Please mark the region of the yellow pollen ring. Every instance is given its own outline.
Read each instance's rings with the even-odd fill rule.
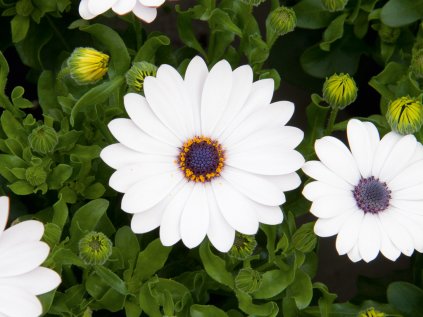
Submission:
[[[203,183],[211,180],[216,177],[220,176],[220,174],[223,168],[225,159],[224,158],[224,152],[221,145],[216,141],[208,137],[200,136],[195,136],[184,143],[180,149],[180,153],[178,159],[178,164],[185,177],[190,181],[199,182]],[[195,174],[195,172],[187,166],[187,156],[191,149],[194,144],[200,144],[205,143],[208,145],[213,146],[218,156],[218,162],[217,166],[214,171],[209,173],[203,174]]]

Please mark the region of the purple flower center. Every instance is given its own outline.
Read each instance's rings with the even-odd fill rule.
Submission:
[[[377,179],[372,176],[367,178],[361,178],[359,182],[355,187],[353,191],[353,195],[357,203],[357,206],[361,209],[366,213],[370,213],[375,214],[382,211],[386,210],[388,208],[391,196],[391,192],[388,188],[386,182],[381,182]]]

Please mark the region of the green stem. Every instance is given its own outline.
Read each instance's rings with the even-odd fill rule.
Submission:
[[[53,31],[65,48],[66,50],[70,52],[71,50],[71,49],[67,42],[63,36],[60,31],[56,26],[52,20],[48,15],[46,15],[47,19],[48,22]]]
[[[137,49],[137,51],[139,50],[143,43],[142,26],[140,21],[133,13],[132,18],[132,25],[134,29],[135,33]]]
[[[337,115],[339,109],[337,108],[333,108],[331,111],[327,127],[325,133],[326,135],[330,135],[333,131],[333,129]]]
[[[111,133],[104,123],[100,120],[96,120],[95,122],[94,120],[94,125],[99,129],[102,134],[106,139],[109,144],[117,143],[116,142],[116,141]]]
[[[271,0],[271,9],[272,11],[279,7],[280,5],[280,4],[279,0]]]

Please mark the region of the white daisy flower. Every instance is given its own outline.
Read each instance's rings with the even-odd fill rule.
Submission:
[[[161,6],[166,0],[81,0],[79,7],[79,11],[80,15],[83,19],[89,20],[111,9],[116,13],[120,15],[126,14],[132,11],[138,18],[148,23],[152,22],[156,18],[157,14],[157,10],[156,8]]]
[[[320,161],[308,161],[303,168],[304,173],[317,180],[306,185],[303,191],[304,196],[312,202],[311,213],[318,217],[314,230],[317,235],[323,237],[337,235],[336,248],[340,255],[348,254],[349,258],[355,262],[362,259],[367,262],[374,260],[380,251],[385,257],[393,261],[402,253],[410,257],[414,250],[423,251],[423,147],[412,135],[403,136],[391,131],[380,140],[376,127],[371,123],[353,119],[348,122],[347,133],[351,152],[342,142],[330,135],[316,141],[315,149]]]
[[[145,98],[137,94],[127,94],[123,100],[130,119],[115,119],[110,122],[109,128],[120,143],[107,146],[101,153],[101,158],[109,165],[117,170],[110,179],[109,183],[112,188],[123,193],[122,210],[134,214],[130,225],[135,233],[147,232],[160,226],[160,238],[164,245],[173,245],[181,239],[188,248],[197,247],[206,236],[219,251],[226,252],[232,246],[236,231],[245,234],[256,234],[260,222],[267,224],[278,224],[282,222],[283,214],[278,206],[285,202],[284,191],[291,190],[299,186],[301,180],[295,172],[304,164],[303,156],[293,149],[303,140],[303,132],[297,128],[285,126],[294,111],[294,104],[286,101],[271,103],[274,87],[273,79],[266,79],[253,82],[253,73],[250,66],[241,66],[233,71],[226,60],[219,61],[209,72],[202,58],[196,57],[189,64],[184,78],[171,66],[163,65],[158,69],[156,77],[146,77],[144,83]]]
[[[60,277],[55,271],[40,266],[48,256],[49,252],[49,248],[47,244],[40,241],[44,231],[44,227],[42,223],[34,220],[24,221],[4,230],[7,222],[9,211],[9,198],[4,196],[0,198],[0,317],[11,316],[15,316],[36,317],[42,315],[42,305],[36,296],[50,291],[57,287],[61,281]]]

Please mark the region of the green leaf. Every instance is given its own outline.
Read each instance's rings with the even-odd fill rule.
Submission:
[[[81,97],[74,106],[71,113],[70,121],[73,126],[75,123],[76,115],[81,112],[87,112],[92,109],[96,105],[107,101],[112,93],[119,89],[124,82],[125,78],[123,76],[119,76],[112,79],[92,88]]]
[[[212,305],[201,305],[195,304],[190,307],[190,316],[193,317],[228,317],[228,315],[222,310]]]
[[[244,312],[252,315],[257,316],[276,317],[279,311],[278,305],[272,301],[266,302],[268,303],[258,305],[253,303],[251,296],[241,291],[237,290],[235,293],[239,303],[239,308]]]
[[[89,199],[95,199],[100,198],[104,194],[106,190],[103,184],[102,184],[98,182],[89,186],[85,189],[83,193],[84,197],[85,197]]]
[[[50,247],[51,248],[53,247],[60,242],[60,239],[62,231],[60,227],[57,225],[53,223],[48,223],[44,225],[45,229],[43,237],[43,239]]]
[[[310,303],[313,295],[313,288],[311,280],[309,276],[301,270],[297,270],[295,274],[295,278],[293,282],[287,290],[287,295],[293,297],[295,301],[296,305],[299,309],[303,309],[307,307]]]
[[[160,239],[156,239],[149,244],[138,256],[136,267],[134,271],[134,278],[141,281],[144,281],[148,279],[159,270],[163,267],[167,259],[169,254],[172,249],[171,247],[166,247],[161,244]]]
[[[16,15],[11,21],[12,40],[15,44],[23,40],[26,36],[28,32],[30,24],[30,18],[26,16]]]
[[[73,171],[72,167],[66,164],[60,164],[55,167],[54,167],[52,171],[49,175],[47,179],[47,183],[50,189],[59,189],[63,186],[64,182],[68,180],[71,176]]]
[[[159,36],[154,36],[147,39],[142,46],[138,51],[135,57],[133,63],[137,62],[146,61],[154,64],[155,62],[155,58],[156,52],[160,47],[164,46],[168,46],[170,44],[170,40],[167,36],[161,35],[157,35]]]
[[[124,75],[129,68],[130,62],[130,57],[126,46],[122,39],[117,32],[110,28],[104,25],[100,24],[92,24],[94,25],[84,26],[80,27],[80,30],[89,33],[102,43],[106,47],[110,53],[109,70],[108,72],[111,79]]]
[[[121,294],[125,295],[129,294],[129,293],[123,280],[117,275],[113,272],[107,268],[103,266],[96,265],[94,268],[96,274],[107,284]]]
[[[202,46],[198,41],[196,36],[194,32],[194,29],[192,25],[192,20],[189,13],[178,13],[177,24],[178,32],[180,40],[187,46],[194,49],[198,52],[204,57],[208,57]]]
[[[4,56],[2,52],[0,50],[0,95],[2,95],[4,94],[4,90],[7,82],[7,77],[9,73],[9,67],[7,61]]]
[[[232,289],[234,288],[234,278],[231,273],[227,271],[225,261],[221,258],[212,253],[210,249],[210,244],[207,240],[201,244],[199,249],[200,257],[203,263],[204,268],[208,275],[218,282],[222,284],[227,286]]]
[[[43,113],[49,113],[49,110],[52,109],[58,108],[59,106],[56,96],[55,91],[55,79],[52,71],[43,71],[40,76],[38,80],[37,93],[38,91],[38,100],[43,111]]]
[[[34,191],[34,187],[30,185],[27,181],[21,180],[19,180],[8,186],[15,194],[20,195],[28,195],[33,193]]]
[[[233,33],[241,37],[243,36],[241,29],[234,23],[228,14],[224,11],[218,8],[217,8],[212,11],[212,12],[208,22],[209,22],[210,29],[213,31],[224,31]]]
[[[394,27],[399,27],[404,26],[419,20],[423,17],[423,2],[414,0],[390,0],[383,6],[380,17],[383,23],[389,26]]]
[[[319,29],[328,26],[333,19],[336,13],[331,13],[326,10],[322,4],[321,0],[302,0],[296,4],[293,8],[296,14],[297,20],[296,26],[300,28],[313,29]]]
[[[323,40],[320,44],[320,48],[324,51],[330,51],[331,42],[332,43],[341,38],[342,38],[344,31],[344,25],[345,21],[349,14],[345,13],[344,13],[335,18],[329,25],[323,34]]]
[[[135,261],[140,251],[140,247],[137,238],[129,226],[125,226],[120,228],[116,233],[115,238],[115,246],[120,249],[121,253],[126,261],[129,265],[135,266]]]
[[[263,273],[262,278],[262,282],[258,290],[251,295],[257,299],[264,299],[271,298],[279,294],[284,290],[293,282],[295,275],[295,268],[291,266],[291,267],[287,266],[286,270],[271,270]]]
[[[53,206],[54,215],[53,216],[52,222],[57,225],[61,228],[63,228],[68,218],[69,213],[68,208],[65,201],[61,195],[59,195],[59,199]]]
[[[405,317],[423,317],[423,290],[412,284],[405,282],[394,282],[389,285],[387,290],[387,294],[388,302],[398,310],[403,313]]]

